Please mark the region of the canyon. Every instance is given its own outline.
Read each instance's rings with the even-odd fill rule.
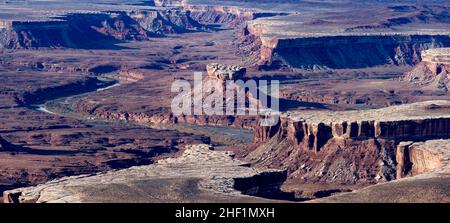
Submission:
[[[112,48],[115,44],[125,41],[139,41],[148,40],[153,36],[162,36],[167,34],[171,34],[187,32],[204,29],[201,25],[193,20],[186,12],[173,11],[141,10],[143,11],[121,12],[89,13],[83,14],[72,14],[55,18],[58,21],[29,22],[15,21],[11,22],[11,25],[3,29],[0,35],[1,36],[0,47],[9,48],[28,48],[51,47],[80,48],[88,49],[105,48]]]
[[[250,21],[245,31],[246,35],[254,36],[255,41],[259,42],[259,55],[256,62],[263,65],[276,66],[286,66],[292,69],[308,70],[339,69],[352,69],[372,67],[387,65],[413,65],[420,62],[421,51],[431,48],[447,47],[450,43],[448,30],[444,27],[448,20],[445,7],[437,9],[414,7],[393,7],[382,7],[377,10],[364,10],[361,15],[339,16],[335,14],[319,13],[313,17],[308,14],[302,15],[301,13],[282,17],[266,18]],[[434,21],[433,29],[427,29],[429,21]],[[357,20],[356,25],[349,20]],[[345,11],[340,13],[345,15]]]
[[[264,167],[287,169],[289,174],[287,185],[315,184],[319,189],[321,184],[325,184],[327,188],[331,185],[335,185],[334,191],[344,191],[350,185],[364,185],[391,181],[402,178],[410,173],[414,175],[429,172],[426,162],[433,162],[424,156],[411,154],[404,142],[421,142],[436,139],[448,139],[450,136],[448,132],[450,108],[448,101],[429,101],[372,110],[331,112],[327,111],[319,111],[313,112],[307,111],[287,113],[281,116],[280,125],[271,127],[260,127],[255,130],[254,142],[259,145],[244,158],[259,167]],[[308,195],[308,190],[303,192]],[[341,168],[345,166],[350,168]]]
[[[69,202],[301,202],[448,202],[448,140],[450,136],[449,52],[450,42],[450,5],[445,1],[435,0],[422,4],[407,0],[401,4],[388,1],[264,1],[211,0],[99,1],[95,0],[77,1],[68,0],[63,6],[56,1],[10,1],[0,1],[0,157],[0,187],[4,203]],[[177,93],[171,91],[171,84],[179,80],[194,83],[194,72],[202,72],[207,84],[192,89],[201,92],[202,100],[221,89],[227,80],[276,80],[280,82],[280,120],[276,126],[261,126],[261,117],[253,115],[173,115],[170,103]],[[244,89],[247,103],[259,103],[256,96]],[[237,99],[224,95],[223,102]],[[355,13],[354,7],[363,9]]]
[[[284,171],[268,170],[263,171],[246,166],[245,162],[234,160],[228,152],[213,151],[207,144],[188,146],[180,157],[162,160],[153,165],[91,175],[63,178],[33,188],[4,192],[4,202],[13,202],[28,203],[33,202],[44,203],[49,202],[53,203],[94,202],[118,202],[123,203],[144,201],[145,202],[203,202],[207,201],[224,202],[264,202],[263,198],[254,198],[247,195],[258,194],[264,196],[265,193],[272,195],[277,192],[286,175]],[[122,196],[102,196],[102,194],[116,194],[124,187],[136,188],[140,187],[145,190],[138,195],[134,189],[123,191]],[[158,190],[157,185],[164,185],[179,188],[179,192]],[[156,187],[144,189],[148,184],[152,184]]]

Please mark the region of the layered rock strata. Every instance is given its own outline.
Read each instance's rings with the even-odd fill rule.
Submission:
[[[152,37],[212,29],[205,24],[228,24],[234,26],[256,18],[276,16],[281,13],[267,13],[249,9],[242,9],[237,7],[217,6],[189,5],[184,1],[155,1],[156,6],[162,6],[158,8],[138,8],[129,6],[119,10],[91,11],[57,11],[50,13],[54,16],[33,20],[0,20],[0,48],[22,48],[57,47],[98,49],[99,48],[117,48],[115,44],[125,41],[137,41],[148,40]],[[45,10],[42,14],[48,13]]]
[[[290,175],[288,179],[292,182],[332,184],[339,183],[357,185],[364,185],[393,180],[399,175],[405,175],[410,172],[408,165],[410,159],[400,158],[397,149],[399,143],[403,141],[413,141],[417,142],[433,139],[443,139],[450,138],[450,101],[429,101],[425,102],[371,110],[334,112],[328,111],[312,111],[290,112],[281,115],[281,120],[278,125],[270,127],[256,126],[254,133],[254,142],[259,146],[247,155],[246,159],[258,166],[287,169]],[[403,162],[405,167],[404,174],[397,174],[397,164]]]
[[[178,33],[190,32],[205,29],[205,27],[190,17],[189,12],[176,9],[160,10],[141,10],[91,13],[76,13],[64,15],[48,21],[10,21],[8,26],[0,30],[0,48],[28,48],[51,47],[84,48],[114,48],[114,44],[124,41],[137,41],[148,40],[152,37]]]
[[[417,86],[423,89],[427,90],[439,91],[444,93],[448,93],[450,86],[450,48],[440,48],[436,49],[428,50],[422,52],[422,62],[416,65],[414,69],[406,74],[402,79],[406,81],[412,83]]]
[[[450,159],[450,145],[449,140],[429,140],[431,141],[419,142],[404,142],[400,143],[397,149],[397,179],[408,177],[412,177],[426,173],[438,171],[442,169],[448,168]]]
[[[205,24],[225,24],[234,27],[244,25],[249,21],[260,18],[278,16],[282,15],[286,15],[289,13],[272,12],[269,10],[266,11],[248,8],[236,7],[232,6],[210,5],[190,5],[188,4],[183,6],[183,10],[184,9],[191,12],[190,14],[195,20]]]
[[[93,118],[112,120],[122,120],[135,122],[154,127],[160,127],[175,124],[179,124],[221,126],[230,126],[249,129],[253,128],[256,122],[256,116],[250,113],[250,108],[256,108],[261,105],[256,95],[253,95],[248,89],[236,83],[227,83],[226,80],[236,80],[243,79],[246,73],[246,68],[235,65],[213,63],[206,65],[207,74],[200,84],[194,86],[188,91],[179,92],[179,95],[166,95],[174,99],[175,97],[184,98],[190,103],[190,114],[174,114],[171,105],[171,101],[160,105],[160,107],[148,112],[135,112],[124,110],[108,110],[108,107],[102,106],[89,100],[80,100],[75,106],[76,110],[84,113]],[[118,77],[122,82],[134,82],[145,77],[139,71],[139,69],[120,70]],[[239,104],[238,97],[244,97],[245,101]],[[227,91],[227,87],[235,91],[230,95]],[[201,114],[195,113],[200,108]],[[234,115],[239,111],[239,116]]]
[[[316,200],[314,202],[364,203],[368,202],[373,203],[397,203],[401,202],[406,203],[446,203],[450,202],[450,192],[449,187],[450,179],[449,175],[450,171],[450,140],[430,140],[430,141],[414,143],[412,142],[404,142],[399,145],[397,156],[399,162],[398,167],[399,180],[379,184],[351,192]]]
[[[414,65],[420,62],[421,51],[438,47],[446,47],[450,46],[450,39],[448,35],[413,35],[391,34],[384,34],[379,36],[373,35],[352,36],[310,37],[301,37],[293,39],[282,39],[262,38],[259,40],[257,36],[255,41],[260,41],[259,60],[259,64],[275,64],[281,62],[290,67],[295,69],[310,70],[342,69],[351,69],[373,67],[387,65]],[[251,28],[249,34],[255,35]],[[321,54],[316,52],[327,52]]]
[[[154,165],[134,167],[127,169],[96,174],[71,177],[64,178],[33,187],[16,189],[4,192],[4,203],[35,203],[78,202],[155,202],[162,201],[167,202],[188,201],[192,202],[219,201],[259,201],[245,195],[266,195],[279,193],[279,187],[286,177],[286,172],[282,171],[252,168],[247,163],[236,160],[230,152],[213,151],[213,148],[207,145],[193,145],[187,147],[180,157],[161,160]],[[165,189],[152,188],[152,182],[167,182],[171,187],[161,187]],[[192,194],[177,194],[177,191],[191,191]],[[118,195],[101,197],[105,192]],[[122,189],[122,187],[128,187],[127,191]],[[244,188],[242,182],[246,181]],[[140,191],[139,188],[147,188]]]
[[[421,61],[421,51],[433,48],[450,47],[450,39],[448,30],[449,24],[446,14],[450,10],[448,7],[438,8],[434,7],[426,8],[415,7],[407,11],[392,7],[383,7],[364,11],[364,16],[356,15],[354,11],[332,12],[314,16],[298,14],[261,19],[249,21],[244,33],[244,39],[254,39],[248,45],[259,45],[258,56],[254,62],[276,69],[281,64],[292,69],[309,70],[349,69],[375,67],[387,65],[414,65]],[[430,28],[429,21],[437,25]],[[376,11],[377,15],[369,16]]]
[[[347,140],[374,139],[382,139],[402,141],[409,140],[419,140],[443,137],[450,137],[450,101],[430,101],[407,105],[397,106],[374,110],[336,112],[324,111],[313,111],[289,112],[282,115],[280,124],[278,126],[257,128],[255,135],[255,142],[263,142],[275,136],[284,136],[300,145],[304,145],[311,150],[319,151],[331,138]]]

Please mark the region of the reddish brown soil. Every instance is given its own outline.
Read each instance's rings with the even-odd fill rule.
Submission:
[[[450,95],[435,91],[419,89],[412,84],[400,80],[400,76],[395,76],[388,79],[379,79],[376,76],[362,79],[357,78],[347,79],[347,78],[327,80],[318,80],[314,77],[311,81],[306,80],[302,80],[298,83],[288,84],[283,87],[280,94],[286,98],[295,101],[300,101],[341,105],[342,108],[360,108],[383,107],[400,104],[404,104],[423,101],[439,99],[446,100],[450,99]]]

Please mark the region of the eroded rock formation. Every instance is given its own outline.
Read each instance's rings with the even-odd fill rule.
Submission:
[[[290,112],[282,115],[279,125],[270,127],[256,127],[254,142],[261,146],[245,157],[257,165],[288,169],[291,181],[331,183],[364,184],[393,180],[397,177],[397,163],[401,163],[402,172],[409,173],[408,164],[411,160],[402,157],[408,157],[409,150],[396,148],[400,141],[420,141],[450,137],[450,101],[430,101],[425,102],[373,110],[335,112],[325,111],[312,111]]]
[[[161,127],[176,124],[204,125],[217,126],[229,126],[252,129],[256,122],[256,116],[249,113],[249,108],[257,108],[260,104],[256,96],[240,85],[236,83],[227,83],[226,80],[236,80],[244,78],[247,69],[236,65],[230,65],[213,63],[207,65],[207,75],[204,76],[202,84],[196,85],[189,91],[179,92],[185,94],[178,96],[188,100],[191,104],[190,114],[174,114],[171,105],[171,101],[166,101],[153,110],[145,112],[123,110],[114,110],[107,106],[102,106],[99,103],[92,100],[83,100],[78,102],[75,106],[76,110],[81,112],[92,118],[111,120],[119,120],[130,121],[161,128]],[[143,79],[146,75],[139,69],[123,69],[118,73],[118,78],[122,82],[134,82]],[[165,87],[164,91],[167,91],[167,96],[173,99],[176,95],[169,91]],[[202,109],[200,114],[194,112],[196,107]],[[243,103],[239,103],[238,97],[246,99]],[[226,92],[228,87],[233,91],[232,95]],[[240,111],[239,116],[233,115]],[[153,74],[149,73],[149,76]]]
[[[329,202],[362,203],[366,202],[375,203],[396,203],[400,202],[417,203],[446,203],[450,202],[449,189],[450,177],[449,179],[450,167],[449,163],[450,153],[450,140],[430,140],[430,141],[414,143],[412,142],[404,142],[399,145],[397,155],[398,167],[397,165],[398,180],[375,185],[348,193],[343,193],[338,195],[312,201],[313,202]]]
[[[130,17],[137,21],[140,25],[142,27],[149,32],[162,36],[169,34],[183,33],[203,30],[207,28],[190,16],[190,12],[185,10],[179,9],[166,9],[168,10],[154,11],[148,10],[134,11],[129,13]]]
[[[75,13],[61,16],[56,19],[47,21],[11,21],[9,26],[0,30],[0,48],[27,48],[50,47],[87,48],[114,48],[113,44],[123,41],[138,41],[147,40],[151,37],[177,33],[189,32],[206,28],[197,22],[189,16],[189,12],[183,10],[171,9],[163,10],[139,10],[126,12],[122,11],[112,12],[88,13]]]
[[[424,142],[404,142],[400,143],[397,149],[397,180],[405,177],[411,177],[431,172],[437,171],[449,164],[450,150],[450,145],[447,140],[432,140]]]
[[[140,80],[144,78],[144,72],[143,72],[138,69],[130,69],[126,70],[121,70],[118,75],[117,77],[120,81],[129,82],[135,82]]]
[[[115,10],[95,12],[63,11],[53,12],[56,16],[34,20],[0,20],[0,48],[30,48],[49,47],[86,48],[92,49],[105,48],[116,48],[115,44],[125,41],[136,41],[149,40],[151,37],[213,29],[206,24],[227,24],[235,26],[256,18],[276,16],[283,13],[268,13],[250,9],[244,9],[236,7],[218,6],[188,5],[186,1],[176,0],[155,1],[155,5],[162,7],[157,9],[137,9]]]
[[[323,70],[330,69],[363,68],[387,65],[413,65],[420,62],[420,55],[421,51],[436,47],[450,46],[450,38],[446,35],[439,35],[435,36],[429,35],[386,35],[376,36],[345,36],[323,37],[305,37],[293,39],[273,39],[264,37],[259,40],[254,41],[261,41],[259,64],[271,64],[283,63],[288,66],[295,69],[312,70]],[[327,52],[325,54],[317,52]],[[254,35],[258,36],[257,31]]]
[[[450,46],[450,39],[447,28],[428,30],[426,21],[432,21],[442,24],[442,27],[448,27],[448,20],[442,18],[436,11],[449,10],[448,8],[439,9],[435,8],[418,8],[407,12],[396,8],[382,8],[372,11],[365,11],[365,16],[358,19],[359,24],[355,25],[343,15],[335,16],[331,15],[310,17],[296,14],[249,21],[242,38],[247,40],[245,46],[259,46],[258,57],[250,59],[266,68],[278,68],[285,65],[291,69],[310,70],[347,69],[375,67],[386,65],[414,65],[421,60],[421,51],[433,48],[446,47]],[[372,20],[368,20],[368,14],[374,13],[376,10],[378,14],[384,14],[385,17]],[[348,11],[349,15],[354,13]],[[247,54],[252,52],[247,50]]]
[[[246,73],[246,68],[241,67],[236,65],[229,65],[223,64],[213,63],[207,65],[207,71],[208,77],[220,80],[220,81],[233,80],[238,80],[244,78],[244,77]]]
[[[188,146],[180,157],[161,160],[150,166],[135,167],[127,169],[96,174],[62,178],[35,187],[23,188],[4,192],[4,203],[26,203],[35,202],[39,203],[72,202],[154,202],[163,201],[178,202],[183,201],[198,202],[215,200],[216,201],[258,201],[258,198],[252,198],[245,195],[266,196],[280,194],[280,186],[286,177],[286,171],[281,171],[248,167],[248,163],[242,162],[232,158],[233,154],[229,152],[212,151],[214,149],[206,144]],[[126,185],[137,188],[141,185],[147,185],[143,191],[139,192],[132,190],[123,190],[119,188]],[[103,192],[115,193],[120,191],[121,196],[102,196]],[[193,191],[193,194],[176,194],[176,191]],[[159,183],[167,186],[147,186]],[[179,189],[173,190],[173,186]]]
[[[254,9],[238,7],[230,6],[223,6],[217,5],[213,6],[209,5],[192,5],[186,4],[183,8],[191,12],[190,14],[195,20],[205,24],[224,24],[229,25],[233,27],[244,25],[248,21],[264,17],[271,17],[281,15],[286,15],[287,13],[272,12],[268,12]]]
[[[300,145],[303,145],[312,150],[319,151],[331,138],[349,140],[367,139],[408,140],[425,139],[443,137],[449,137],[450,121],[450,103],[447,101],[431,101],[401,106],[394,106],[382,109],[358,111],[334,112],[323,111],[311,112],[294,112],[288,113],[282,116],[282,120],[278,126],[257,128],[255,132],[255,142],[264,142],[269,138],[278,134],[286,137]]]
[[[450,48],[439,48],[437,49],[427,50],[422,52],[422,62],[417,65],[414,69],[406,74],[403,78],[403,80],[410,82],[419,87],[426,90],[439,91],[445,94],[448,93],[450,86]]]

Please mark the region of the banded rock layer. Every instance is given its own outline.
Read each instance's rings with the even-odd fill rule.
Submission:
[[[351,192],[316,200],[311,202],[323,202],[327,203],[331,202],[362,203],[368,202],[373,203],[437,203],[446,203],[450,202],[450,179],[449,175],[450,171],[450,167],[449,163],[450,157],[450,140],[430,140],[430,141],[414,143],[412,142],[404,142],[399,145],[397,156],[398,160],[397,171],[399,180],[389,182],[375,185]]]
[[[281,120],[278,125],[270,127],[259,126],[255,128],[254,138],[257,148],[248,154],[246,159],[258,166],[287,169],[290,175],[289,180],[296,182],[300,181],[304,183],[337,183],[367,185],[378,182],[389,181],[397,178],[397,163],[396,156],[398,144],[403,141],[411,141],[415,142],[436,139],[445,139],[450,138],[450,101],[429,101],[414,104],[395,106],[381,109],[371,110],[335,112],[325,111],[310,111],[292,112],[281,115]]]
[[[406,74],[403,78],[404,80],[414,84],[426,90],[440,91],[445,94],[448,93],[450,86],[450,48],[440,48],[436,49],[428,50],[422,52],[422,62],[417,65],[414,69]]]
[[[247,41],[248,46],[254,45],[259,46],[258,57],[252,59],[269,68],[277,68],[281,66],[286,66],[292,69],[311,70],[336,69],[349,69],[375,67],[389,65],[414,65],[421,61],[421,51],[433,48],[450,47],[449,29],[450,25],[448,13],[449,7],[411,7],[406,10],[401,7],[390,7],[380,6],[376,8],[368,8],[357,13],[353,9],[346,11],[325,13],[312,16],[308,14],[293,14],[250,21],[245,30],[243,40],[253,39],[252,43]]]
[[[194,20],[189,16],[189,12],[172,9],[167,10],[138,10],[127,12],[123,11],[111,12],[87,13],[76,13],[65,15],[46,21],[3,21],[10,24],[6,27],[0,30],[0,48],[28,48],[51,47],[84,48],[114,48],[114,44],[124,41],[138,41],[147,40],[152,37],[169,34],[190,32],[206,28]]]
[[[255,40],[260,42],[259,57],[259,63],[274,66],[281,63],[293,69],[312,70],[337,69],[351,69],[364,68],[388,65],[415,65],[421,61],[421,51],[433,48],[450,47],[450,37],[447,35],[413,35],[393,34],[373,35],[329,36],[305,37],[282,39],[260,37],[260,31],[256,31],[248,27],[248,35],[253,35]]]
[[[330,139],[335,138],[347,140],[352,139],[370,139],[407,140],[415,140],[444,137],[450,137],[450,102],[446,101],[431,101],[425,102],[374,110],[335,112],[322,111],[310,112],[293,112],[282,115],[281,121],[278,126],[268,127],[260,127],[255,130],[255,142],[263,142],[272,137],[278,135],[285,136],[298,144],[306,145],[311,150],[319,151]]]

